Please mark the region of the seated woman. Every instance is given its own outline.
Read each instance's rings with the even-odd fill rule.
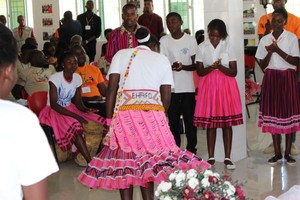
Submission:
[[[39,116],[40,122],[53,128],[57,143],[62,150],[66,150],[71,148],[73,144],[75,145],[88,163],[90,162],[91,158],[85,142],[83,138],[83,128],[82,124],[87,123],[87,120],[98,122],[100,124],[104,124],[105,119],[91,112],[96,112],[96,110],[87,108],[83,105],[81,97],[81,90],[82,80],[79,74],[74,73],[78,67],[76,56],[70,53],[65,53],[62,57],[61,61],[64,70],[53,75],[49,78],[49,89],[47,106],[42,110]]]

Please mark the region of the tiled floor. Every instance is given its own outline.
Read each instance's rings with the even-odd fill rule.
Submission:
[[[249,106],[251,118],[247,119],[247,134],[249,150],[249,157],[236,163],[237,167],[235,171],[229,171],[225,169],[223,163],[216,163],[214,169],[219,173],[225,172],[230,174],[234,180],[239,180],[246,181],[244,188],[249,199],[258,200],[263,199],[269,195],[278,196],[294,185],[300,184],[300,162],[298,157],[295,158],[298,162],[297,165],[293,167],[282,164],[272,167],[267,164],[267,159],[272,155],[266,155],[262,153],[263,148],[268,145],[271,140],[270,136],[261,133],[259,128],[257,128],[257,104]],[[90,190],[77,181],[77,177],[83,168],[78,166],[74,161],[69,161],[67,162],[61,163],[59,172],[53,175],[49,179],[49,192],[50,200],[98,200],[102,199],[109,200],[120,200],[118,191]],[[200,156],[206,152],[206,137],[203,130],[198,130],[198,136],[199,140],[198,149]],[[142,199],[138,187],[135,190],[134,199],[138,200]],[[298,136],[297,145],[300,148],[300,140]]]

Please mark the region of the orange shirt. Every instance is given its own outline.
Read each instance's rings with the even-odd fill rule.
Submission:
[[[98,67],[88,64],[86,64],[82,67],[78,67],[75,73],[79,74],[81,76],[82,80],[82,88],[85,87],[89,87],[90,92],[82,92],[82,97],[87,97],[102,96],[100,93],[98,88],[97,85],[101,83],[104,83],[104,79],[102,74]]]
[[[288,31],[293,33],[298,37],[296,38],[300,39],[300,18],[290,13],[288,13],[288,18],[287,23],[284,28]],[[266,15],[262,15],[260,19],[258,25],[258,29],[257,34],[260,35],[264,35],[265,31],[265,25],[267,22],[267,20]],[[271,22],[272,18],[272,13],[269,13],[268,16],[269,21]]]

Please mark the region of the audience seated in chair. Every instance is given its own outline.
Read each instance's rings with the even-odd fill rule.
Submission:
[[[33,50],[30,55],[29,59],[31,66],[21,71],[19,75],[20,82],[18,84],[24,87],[24,88],[29,95],[30,95],[35,92],[40,91],[48,91],[48,81],[51,75],[55,73],[56,71],[54,67],[55,66],[49,65],[49,64],[47,59],[41,50]]]
[[[78,62],[78,67],[76,71],[76,73],[80,75],[82,79],[82,97],[83,101],[87,107],[100,109],[98,114],[104,117],[106,116],[105,111],[105,104],[103,101],[103,97],[107,96],[106,95],[106,88],[105,81],[101,72],[98,67],[90,65],[91,64],[85,64],[86,60],[86,54],[83,47],[78,45],[72,47],[71,52],[75,55],[76,55]]]

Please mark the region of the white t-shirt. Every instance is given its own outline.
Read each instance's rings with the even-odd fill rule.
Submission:
[[[147,46],[139,46],[140,50],[139,49],[137,56],[133,60],[132,64],[130,67],[129,74],[124,86],[124,90],[139,90],[156,91],[160,99],[160,93],[159,93],[161,85],[173,85],[173,79],[171,71],[171,65],[166,57],[150,50]],[[125,49],[118,51],[113,58],[106,78],[109,78],[109,75],[115,73],[120,74],[119,89],[122,87],[124,79],[124,74],[128,66],[129,59],[133,53],[134,49]]]
[[[211,65],[219,59],[221,59],[222,66],[229,67],[229,62],[232,61],[236,61],[236,56],[234,50],[229,42],[229,38],[227,36],[226,40],[221,40],[216,48],[215,49],[209,40],[205,41],[199,45],[199,50],[197,54],[196,55],[195,61],[202,62],[204,67],[209,67],[207,66]]]
[[[175,39],[170,35],[163,36],[160,40],[160,48],[161,54],[167,56],[171,64],[171,65],[175,62],[180,62],[184,65],[191,65],[192,61],[191,56],[195,55],[197,52],[197,43],[194,37],[191,36],[185,33],[184,34],[180,39]],[[176,93],[195,92],[194,82],[193,77],[193,71],[188,71],[182,70],[178,72],[177,71],[173,71],[173,76],[175,85],[173,91]]]
[[[292,33],[288,31],[284,30],[277,40],[277,43],[278,47],[290,56],[297,57],[299,57],[299,49],[298,40],[295,34]],[[280,56],[276,53],[273,53],[271,57],[270,61],[266,69],[268,68],[271,69],[285,70],[288,69],[296,69],[296,66],[292,65],[287,62]],[[255,57],[261,60],[263,60],[266,56],[268,52],[267,51],[265,47],[271,44],[275,39],[272,34],[273,33],[270,33],[262,38],[259,43],[258,48],[256,52]]]
[[[57,90],[57,102],[60,106],[65,107],[70,105],[71,104],[71,100],[74,96],[77,88],[81,86],[82,84],[82,80],[80,75],[75,73],[73,73],[73,77],[71,82],[66,81],[66,80],[63,75],[63,72],[57,72],[50,77],[49,82],[51,82],[56,86]],[[50,101],[49,94],[51,92],[48,92],[48,100],[47,105],[50,105]]]
[[[28,186],[37,183],[53,173],[59,170],[51,150],[44,132],[40,126],[38,119],[34,113],[33,113],[25,107],[9,101],[0,100],[0,119],[1,123],[0,130],[0,155],[1,159],[0,172],[0,200],[21,200],[23,195],[21,186]]]

